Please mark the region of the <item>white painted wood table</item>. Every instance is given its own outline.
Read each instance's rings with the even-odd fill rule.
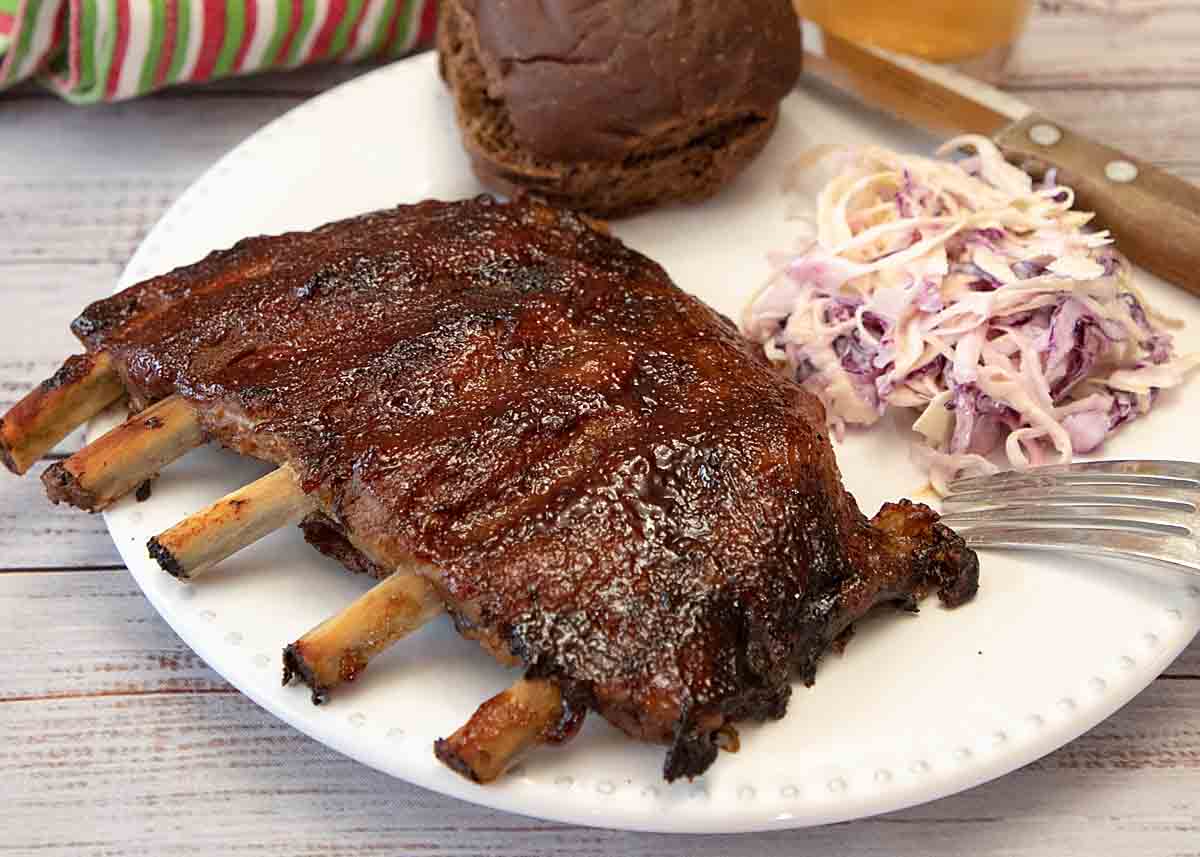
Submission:
[[[1200,855],[1200,643],[1193,646],[1125,710],[1063,749],[1000,780],[920,808],[829,828],[758,835],[709,837],[653,836],[567,827],[476,808],[385,777],[329,751],[257,708],[192,654],[150,607],[125,572],[99,518],[47,506],[37,481],[4,478],[0,491],[0,852],[56,855],[307,854],[353,853],[539,855],[564,854],[779,855]],[[84,303],[109,293],[121,266],[166,206],[221,153],[269,120],[361,69],[329,69],[173,91],[135,103],[89,109],[73,108],[30,88],[0,98],[0,404],[5,409],[54,368],[73,345],[65,324]],[[1042,4],[1014,62],[1009,85],[1038,107],[1095,137],[1120,145],[1192,180],[1200,180],[1200,0],[1066,0]]]

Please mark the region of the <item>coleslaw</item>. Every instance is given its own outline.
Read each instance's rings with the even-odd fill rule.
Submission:
[[[1095,449],[1119,426],[1149,411],[1159,391],[1179,385],[1200,356],[1175,357],[1170,330],[1180,324],[1154,311],[1133,284],[1130,264],[1113,248],[1110,233],[1085,229],[1093,215],[1073,210],[1074,193],[1049,174],[1040,183],[1006,161],[991,140],[971,134],[948,141],[936,154],[971,153],[956,161],[903,155],[875,147],[824,149],[797,167],[808,172],[821,160],[837,172],[818,194],[816,211],[795,252],[774,258],[775,273],[746,307],[742,331],[823,402],[831,429],[841,438],[847,425],[872,425],[891,407],[919,409],[914,449],[939,494],[956,475],[983,475],[1001,469],[989,456],[1001,449],[1013,469],[1066,460]]]

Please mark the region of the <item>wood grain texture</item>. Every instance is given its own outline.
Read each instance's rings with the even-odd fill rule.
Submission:
[[[303,100],[297,96],[271,96],[259,98],[226,97],[218,93],[199,93],[189,98],[157,98],[77,110],[51,98],[3,103],[3,120],[0,124],[0,151],[6,153],[0,176],[39,180],[53,177],[68,185],[74,177],[86,177],[113,187],[136,177],[151,179],[165,176],[190,182],[227,149]],[[103,196],[95,196],[94,203],[103,203]]]
[[[1061,750],[996,782],[913,810],[825,829],[735,837],[644,836],[559,826],[472,807],[387,778],[323,748],[260,710],[201,662],[160,619],[125,572],[100,518],[46,504],[36,479],[0,483],[0,731],[0,853],[61,855],[408,854],[470,855],[847,855],[853,857],[958,857],[965,854],[1037,857],[1200,855],[1200,644],[1195,643],[1145,693],[1111,719]],[[75,345],[65,326],[83,303],[107,294],[126,259],[177,195],[229,147],[304,99],[369,68],[336,66],[170,90],[138,102],[83,110],[28,86],[0,100],[0,280],[6,312],[0,313],[0,407],[6,407],[53,370]],[[1094,138],[1130,151],[1185,178],[1200,179],[1200,0],[1043,0],[1012,64],[1008,85],[1039,110]],[[57,455],[78,448],[77,435],[60,446]]]
[[[0,841],[20,851],[89,855],[437,853],[451,855],[786,855],[799,853],[850,855],[1076,855],[1092,857],[1099,842],[1110,855],[1185,854],[1200,832],[1200,806],[1192,787],[1200,771],[1200,682],[1160,680],[1124,710],[1079,740],[1015,774],[960,795],[900,813],[825,829],[735,837],[645,836],[554,825],[474,807],[390,779],[333,753],[273,718],[225,684],[179,641],[122,571],[86,574],[0,574],[0,611],[11,620],[0,628],[0,649],[10,654],[0,698],[0,729],[9,738],[0,754]],[[413,746],[397,752],[427,753],[430,748]],[[1200,646],[1193,646],[1188,659],[1200,661]]]
[[[0,614],[9,618],[0,627],[0,651],[23,656],[6,660],[4,678],[0,690],[0,704],[47,699],[77,699],[189,692],[237,692],[188,649],[151,607],[130,575],[118,565],[89,573],[7,573],[0,575]]]
[[[15,479],[5,472],[0,490],[0,573],[32,569],[63,570],[74,568],[123,568],[123,564],[101,517],[66,506],[53,506],[47,500],[39,477],[49,462],[35,465],[23,479]],[[18,608],[17,602],[9,602],[8,607],[15,612]],[[30,633],[36,633],[37,627],[30,627]]]
[[[1192,0],[1040,0],[1030,27],[1019,42],[1007,73],[1007,84],[1013,88],[1081,90],[1114,87],[1148,90],[1200,86],[1200,53],[1195,48],[1200,39],[1200,6]]]
[[[940,855],[1095,857],[1101,844],[1105,856],[1195,855],[1200,831],[1194,787],[1200,735],[1179,722],[1200,704],[1200,685],[1158,685],[1100,729],[1039,763],[991,784],[912,810],[828,828],[738,836],[656,836],[560,826],[471,806],[398,782],[339,756],[284,726],[240,695],[226,693],[162,694],[0,703],[0,726],[9,740],[0,754],[0,797],[6,809],[0,825],[6,844],[19,843],[18,853],[104,855],[280,854],[285,855],[437,854],[524,857],[530,855],[727,857],[731,855],[853,855],[857,857]]]
[[[1192,89],[1148,91],[1117,89],[1097,89],[1083,93],[1059,90],[1024,92],[1019,94],[1042,113],[1095,140],[1132,153],[1194,183],[1200,182],[1200,87]]]

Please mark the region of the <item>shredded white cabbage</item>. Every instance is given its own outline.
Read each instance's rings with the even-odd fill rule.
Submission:
[[[1074,454],[1092,451],[1118,426],[1149,410],[1158,390],[1179,385],[1200,356],[1175,357],[1167,328],[1179,324],[1152,311],[1132,283],[1129,263],[1114,250],[1109,232],[1085,230],[1093,214],[1072,210],[1075,193],[1050,174],[1038,185],[984,137],[964,136],[950,140],[937,153],[971,152],[958,161],[926,159],[871,147],[823,149],[818,157],[833,161],[838,174],[819,192],[815,216],[795,253],[773,256],[776,272],[746,308],[742,330],[822,400],[831,426],[840,438],[847,424],[873,425],[889,405],[922,410],[913,427],[925,440],[916,449],[939,493],[954,476],[991,473],[999,469],[989,455],[1002,447],[1012,468],[1070,460]],[[810,157],[797,168],[809,170],[816,158]]]

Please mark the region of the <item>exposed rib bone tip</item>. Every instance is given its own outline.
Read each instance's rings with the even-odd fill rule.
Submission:
[[[124,387],[107,353],[73,355],[50,377],[32,390],[0,419],[0,459],[9,470],[18,475],[24,474],[41,456],[51,449],[72,431],[124,395]]]
[[[329,696],[328,689],[320,684],[299,651],[297,644],[291,644],[283,649],[283,662],[282,685],[286,686],[291,683],[292,679],[297,677],[310,688],[312,705],[320,705],[328,701]]]
[[[582,717],[564,717],[569,710],[558,685],[553,680],[524,678],[483,703],[466,723],[448,738],[435,740],[434,751],[437,758],[457,773],[476,783],[485,784],[498,778],[527,751],[540,744],[563,741],[570,737],[582,722]],[[564,722],[570,723],[566,730],[559,729]]]
[[[186,582],[190,580],[190,573],[180,564],[171,551],[160,542],[158,536],[148,539],[147,548],[150,557],[156,561],[162,570],[179,580]]]
[[[439,738],[434,741],[433,748],[436,758],[456,773],[474,783],[482,785],[485,781],[480,778],[470,764],[458,753],[456,748],[450,739]]]
[[[71,472],[66,466],[66,462],[55,462],[42,473],[41,479],[48,497],[54,504],[65,503],[88,512],[93,513],[103,508],[99,498],[82,484],[76,474]]]
[[[414,571],[408,569],[393,573],[338,613],[317,625],[285,650],[285,675],[300,675],[308,685],[323,696],[338,685],[355,680],[366,668],[373,658],[444,611],[444,607],[434,587]]]
[[[4,418],[0,416],[0,461],[8,470],[16,475],[23,475],[24,470],[20,469],[17,463],[14,459],[9,445],[4,439],[7,435],[5,428]]]
[[[56,467],[51,481],[44,481],[52,500],[67,502],[90,511],[102,510],[155,476],[164,467],[206,441],[195,406],[178,395],[173,395],[132,417],[86,446]]]
[[[291,468],[285,465],[252,483],[218,500],[205,509],[192,515],[154,537],[161,551],[167,552],[182,573],[175,576],[195,578],[235,553],[290,523],[296,523],[314,508],[316,501],[302,491]]]

